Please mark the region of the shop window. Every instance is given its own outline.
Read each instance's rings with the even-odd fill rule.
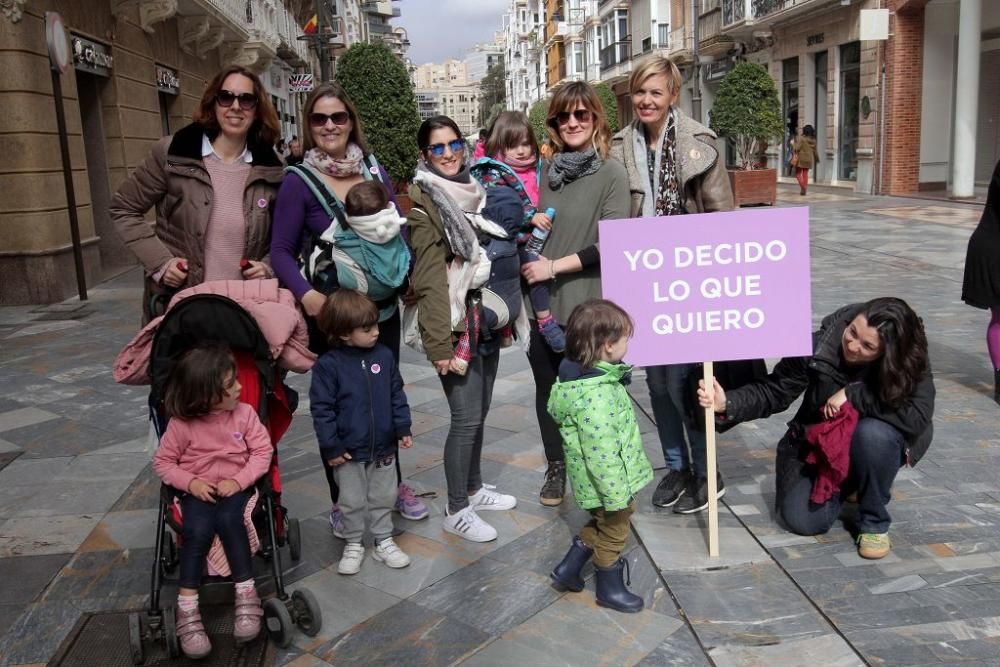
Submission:
[[[859,124],[860,96],[860,42],[853,42],[840,46],[840,92],[839,163],[840,169],[839,177],[844,180],[857,180],[857,155]]]

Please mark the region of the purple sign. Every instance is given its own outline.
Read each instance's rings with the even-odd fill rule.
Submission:
[[[633,317],[636,327],[626,360],[632,364],[643,366],[693,362],[811,355],[812,340],[808,208],[802,207],[687,215],[675,218],[648,218],[602,221],[599,226],[603,296],[619,304]]]

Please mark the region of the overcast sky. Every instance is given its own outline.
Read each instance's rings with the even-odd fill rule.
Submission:
[[[431,62],[438,62],[451,58],[461,58],[469,48],[479,43],[492,42],[494,32],[501,30],[502,17],[508,6],[508,0],[403,0],[397,5],[401,11],[401,17],[392,20],[392,24],[406,28],[411,45],[408,56],[415,65]]]

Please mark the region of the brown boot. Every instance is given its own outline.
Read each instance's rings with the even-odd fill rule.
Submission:
[[[237,643],[245,643],[254,640],[260,631],[263,612],[260,599],[254,587],[242,592],[237,588],[235,599],[234,626],[234,638]]]

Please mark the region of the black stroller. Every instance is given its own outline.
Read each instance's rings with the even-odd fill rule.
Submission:
[[[197,294],[180,301],[166,314],[155,335],[149,362],[151,384],[150,415],[158,438],[163,436],[168,420],[163,411],[163,400],[166,382],[174,363],[184,351],[199,343],[220,342],[229,346],[236,358],[238,378],[243,387],[240,400],[255,408],[276,447],[268,471],[256,484],[259,499],[252,516],[261,544],[259,553],[270,565],[276,595],[263,601],[264,625],[273,642],[284,649],[291,644],[293,625],[309,636],[315,636],[322,626],[321,610],[313,594],[306,589],[298,589],[290,595],[285,591],[279,547],[287,546],[292,561],[300,560],[301,542],[298,520],[290,518],[281,503],[281,485],[276,444],[289,426],[297,401],[296,393],[281,382],[280,372],[271,357],[267,341],[257,324],[235,301],[220,295]],[[143,641],[164,641],[170,658],[180,656],[173,607],[161,608],[160,595],[162,586],[178,568],[182,518],[176,500],[180,492],[162,484],[160,493],[149,608],[144,614],[136,612],[129,615],[129,636],[133,662],[141,664],[144,658]]]

